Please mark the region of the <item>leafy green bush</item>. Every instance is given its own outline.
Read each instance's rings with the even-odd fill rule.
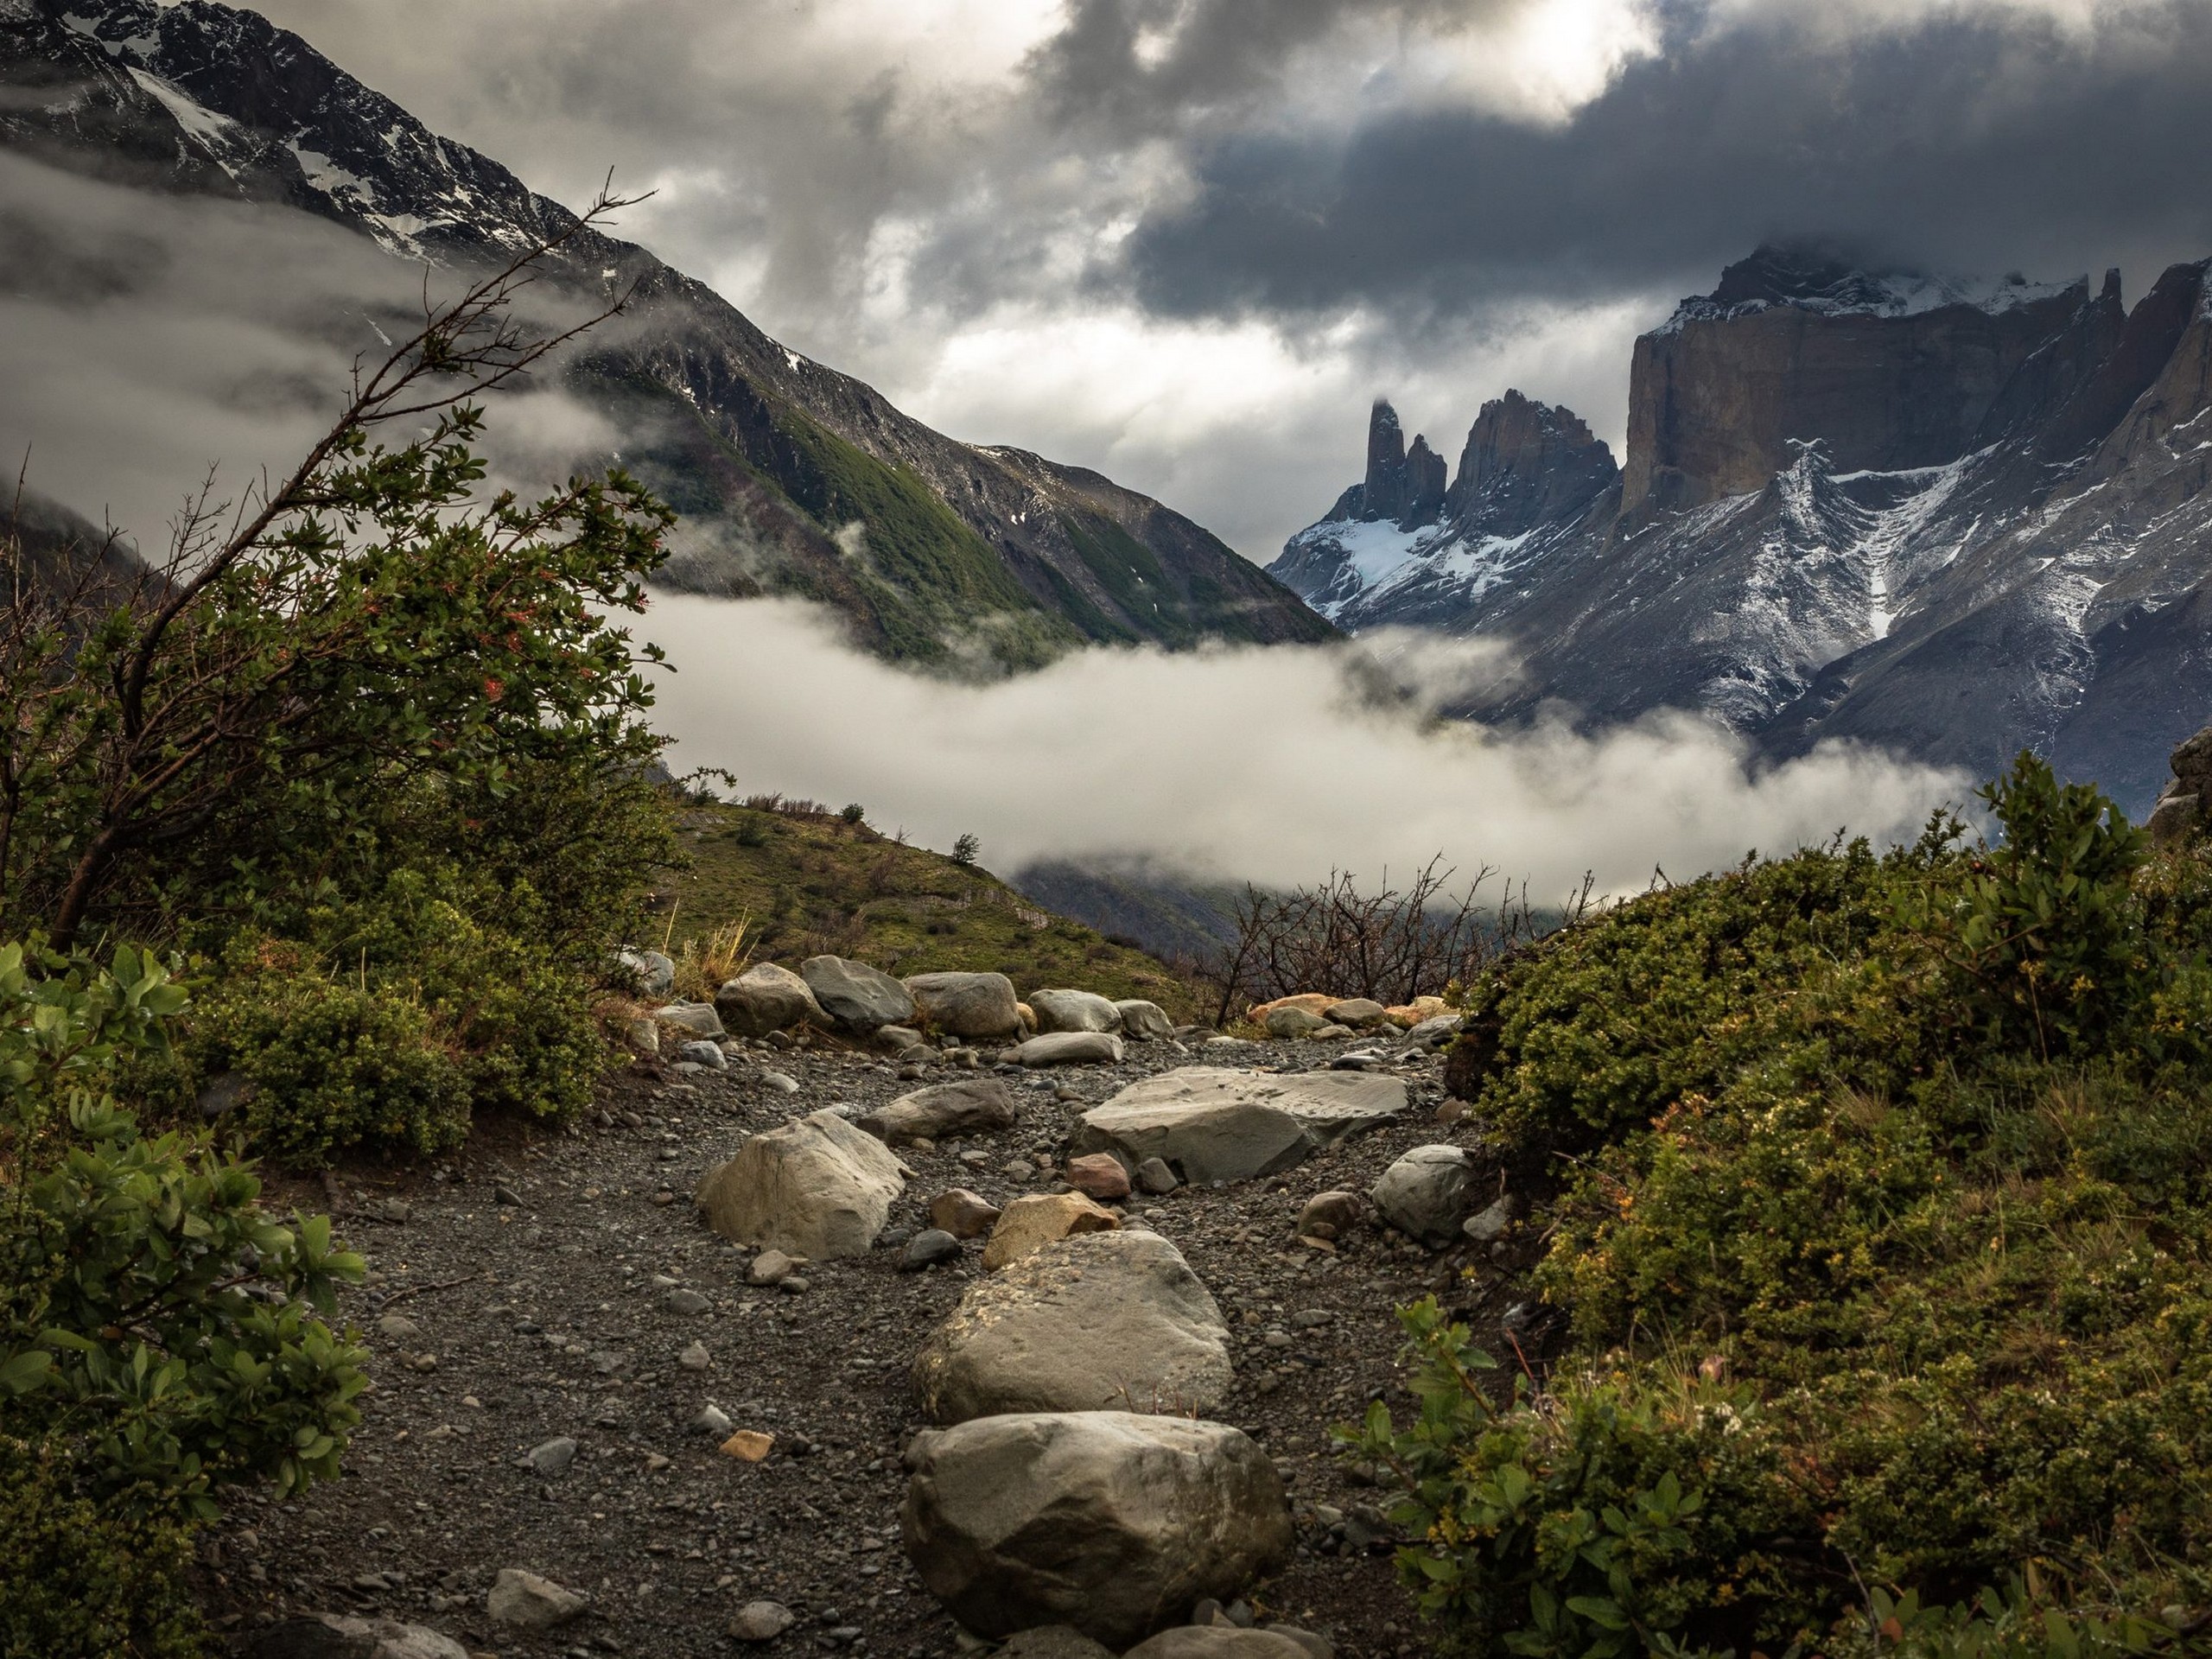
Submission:
[[[1987,793],[2004,840],[1969,853],[1942,821],[1916,847],[1877,860],[1863,847],[1824,849],[1649,895],[1500,963],[1469,990],[1478,1020],[1455,1054],[1454,1077],[1491,1128],[1492,1150],[1549,1201],[1541,1289],[1567,1317],[1560,1381],[1548,1395],[1498,1404],[1465,1387],[1469,1363],[1432,1313],[1413,1323],[1428,1400],[1458,1392],[1409,1429],[1370,1421],[1364,1444],[1401,1466],[1421,1540],[1405,1566],[1456,1637],[1530,1653],[1848,1646],[1878,1592],[1907,1650],[1948,1656],[2122,1651],[2174,1608],[2212,1604],[2212,878],[2195,854],[2152,859],[2107,803],[2026,758]],[[2030,1585],[2019,1606],[1991,1585]]]
[[[213,1518],[224,1487],[264,1479],[285,1493],[334,1476],[365,1381],[360,1354],[327,1327],[336,1284],[360,1274],[360,1259],[333,1246],[327,1217],[278,1224],[260,1211],[251,1169],[179,1134],[148,1138],[106,1090],[124,1054],[162,1047],[163,1025],[184,1003],[161,963],[120,948],[107,968],[11,943],[0,949],[0,1547],[10,1566],[0,1588],[0,1651],[51,1658],[194,1652],[192,1620],[178,1581],[191,1524]]]
[[[451,866],[398,870],[371,900],[315,906],[298,923],[302,939],[248,936],[234,941],[184,1034],[192,1083],[235,1072],[252,1085],[243,1110],[257,1145],[297,1162],[315,1162],[358,1144],[398,1145],[435,1154],[465,1139],[474,1111],[498,1108],[563,1118],[587,1105],[605,1050],[590,1018],[588,973],[546,950],[541,906],[526,883],[502,893]]]
[[[0,1659],[192,1659],[204,1651],[198,1614],[185,1577],[192,1558],[190,1528],[170,1519],[95,1503],[84,1496],[72,1464],[52,1441],[35,1445],[0,1433]]]

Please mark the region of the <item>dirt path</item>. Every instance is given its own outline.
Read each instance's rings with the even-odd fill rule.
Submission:
[[[368,1335],[375,1387],[341,1480],[291,1504],[241,1503],[210,1544],[211,1582],[225,1628],[243,1634],[283,1613],[352,1611],[433,1624],[479,1654],[728,1655],[730,1615],[756,1597],[785,1602],[801,1619],[772,1649],[935,1656],[955,1651],[958,1634],[908,1567],[899,1543],[902,1447],[918,1427],[906,1377],[916,1348],[980,1272],[975,1243],[954,1264],[900,1274],[895,1249],[808,1269],[803,1294],[747,1286],[748,1255],[709,1232],[687,1198],[702,1171],[734,1153],[742,1135],[839,1102],[866,1108],[918,1085],[860,1056],[759,1055],[800,1083],[796,1095],[763,1084],[752,1064],[674,1082],[632,1071],[609,1082],[597,1120],[569,1135],[486,1132],[451,1164],[398,1177],[358,1170],[342,1179],[341,1232],[370,1259],[371,1280],[345,1311]],[[1363,1189],[1408,1146],[1453,1138],[1436,1120],[1436,1067],[1425,1058],[1405,1065],[1414,1104],[1402,1124],[1337,1148],[1281,1178],[1132,1201],[1211,1287],[1237,1336],[1237,1383],[1220,1416],[1250,1431],[1290,1476],[1301,1542],[1297,1560],[1260,1592],[1275,1615],[1332,1635],[1350,1656],[1421,1651],[1390,1567],[1376,1491],[1346,1477],[1325,1435],[1376,1396],[1404,1406],[1393,1306],[1436,1287],[1493,1329],[1509,1281],[1362,1229],[1332,1257],[1297,1244],[1291,1224],[1306,1196],[1334,1187]],[[938,1191],[965,1185],[1001,1203],[1025,1191],[1056,1191],[1055,1152],[1076,1114],[1138,1077],[1200,1058],[1158,1045],[1132,1046],[1129,1063],[1014,1078],[1025,1113],[1013,1131],[902,1156],[918,1172],[892,1222],[911,1229]],[[524,1637],[487,1618],[484,1592],[505,1567],[523,1567],[589,1595],[591,1611],[546,1637]],[[708,1404],[778,1440],[766,1462],[738,1463],[692,1421]],[[1327,1064],[1330,1047],[1271,1044],[1248,1057],[1285,1070]],[[576,1446],[564,1471],[533,1469],[531,1451],[565,1438]]]

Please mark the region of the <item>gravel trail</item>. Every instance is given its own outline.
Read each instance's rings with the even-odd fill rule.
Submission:
[[[240,1636],[287,1613],[349,1611],[432,1624],[479,1655],[728,1655],[734,1611],[759,1598],[786,1604],[799,1620],[763,1652],[944,1656],[962,1640],[906,1564],[898,1539],[904,1446],[920,1425],[907,1389],[913,1353],[980,1272],[978,1241],[938,1268],[900,1273],[896,1248],[803,1269],[803,1290],[748,1286],[748,1253],[711,1234],[688,1198],[698,1177],[751,1134],[823,1106],[870,1107],[959,1071],[933,1065],[920,1081],[858,1053],[763,1052],[680,1079],[645,1062],[608,1079],[593,1119],[569,1134],[512,1123],[485,1126],[460,1156],[416,1171],[357,1166],[322,1189],[272,1182],[272,1200],[321,1208],[336,1192],[340,1233],[370,1260],[370,1279],[343,1309],[372,1348],[374,1385],[342,1479],[289,1504],[241,1502],[206,1546],[207,1590],[224,1629]],[[1329,1254],[1298,1243],[1292,1225],[1306,1198],[1332,1187],[1362,1191],[1407,1147],[1465,1136],[1440,1119],[1437,1064],[1423,1056],[1401,1064],[1414,1103],[1402,1122],[1331,1150],[1279,1178],[1131,1199],[1128,1212],[1177,1244],[1216,1297],[1236,1336],[1237,1381],[1219,1416],[1251,1432],[1290,1478],[1301,1541],[1297,1560],[1255,1594],[1265,1611],[1330,1635],[1353,1658],[1424,1651],[1392,1573],[1382,1495],[1330,1449],[1325,1431],[1379,1396],[1405,1407],[1395,1306],[1434,1289],[1491,1337],[1516,1281],[1503,1266],[1462,1251],[1445,1257],[1363,1226]],[[1132,1044],[1127,1063],[1015,1077],[1023,1116],[1012,1130],[900,1156],[914,1171],[887,1236],[919,1226],[929,1198],[957,1185],[1001,1204],[1025,1192],[1058,1191],[1057,1155],[1076,1115],[1140,1077],[1193,1063],[1325,1067],[1340,1047],[1272,1042],[1233,1052]],[[588,1613],[548,1633],[522,1633],[488,1618],[485,1592],[506,1567],[527,1568],[590,1597]],[[740,1462],[697,1420],[707,1407],[776,1440],[765,1461]],[[763,1069],[795,1079],[795,1094],[760,1080]]]

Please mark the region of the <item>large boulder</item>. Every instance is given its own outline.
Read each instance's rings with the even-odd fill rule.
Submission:
[[[721,1020],[714,1004],[702,1002],[677,1001],[661,1007],[655,1011],[655,1019],[704,1039],[720,1039],[726,1034]]]
[[[772,963],[756,964],[720,987],[714,1005],[728,1031],[743,1038],[759,1038],[804,1023],[828,1025],[828,1018],[802,976]]]
[[[1102,1032],[1060,1032],[1033,1037],[1017,1046],[1011,1052],[1016,1063],[1032,1068],[1074,1064],[1117,1064],[1122,1059],[1124,1050],[1120,1036]]]
[[[939,972],[910,976],[902,982],[924,1020],[936,1030],[964,1039],[982,1039],[1018,1036],[1023,1029],[1013,982],[1006,976],[995,973]]]
[[[1118,1215],[1079,1192],[1031,1195],[1014,1198],[995,1218],[981,1259],[986,1272],[1003,1268],[1046,1244],[1076,1235],[1114,1230],[1122,1225]]]
[[[954,1313],[923,1345],[911,1372],[917,1404],[928,1420],[944,1424],[1011,1413],[1102,1410],[1204,1414],[1217,1407],[1233,1377],[1226,1327],[1213,1298],[1173,1244],[1155,1233],[1102,1230],[1046,1243],[970,1287]]]
[[[1012,1089],[999,1077],[980,1077],[918,1089],[857,1119],[858,1127],[889,1143],[917,1138],[941,1139],[949,1135],[1003,1130],[1014,1125],[1019,1115],[1019,1104]]]
[[[1038,990],[1028,998],[1040,1033],[1111,1033],[1119,1031],[1122,1020],[1114,1003],[1102,995],[1080,990],[1059,988]]]
[[[1358,998],[1333,1003],[1321,1012],[1328,1021],[1355,1028],[1365,1029],[1389,1022],[1389,1012],[1384,1006],[1370,999]]]
[[[910,1024],[915,1017],[915,1002],[900,982],[864,963],[824,955],[806,959],[801,965],[800,974],[819,1005],[842,1028],[868,1033],[882,1027]]]
[[[1118,1651],[1187,1616],[1201,1598],[1230,1599],[1288,1557],[1294,1540],[1281,1478],[1259,1447],[1235,1427],[1174,1417],[1114,1411],[991,1416],[918,1435],[907,1454],[912,1473],[901,1518],[906,1548],[925,1584],[963,1627],[994,1640],[1039,1625],[1065,1624]]]
[[[1382,1218],[1401,1231],[1437,1249],[1455,1242],[1467,1211],[1473,1160],[1466,1149],[1446,1143],[1413,1147],[1392,1164],[1370,1189],[1369,1198]]]
[[[1296,1006],[1284,1006],[1272,1008],[1264,1018],[1264,1027],[1272,1037],[1289,1040],[1306,1039],[1328,1027],[1332,1023],[1319,1014]]]
[[[1173,1023],[1156,1003],[1141,998],[1116,1001],[1113,1006],[1120,1017],[1122,1035],[1140,1041],[1172,1040],[1176,1033]]]
[[[904,1167],[883,1143],[826,1109],[749,1138],[735,1157],[706,1172],[695,1198],[710,1228],[737,1243],[817,1261],[866,1255],[887,1219],[890,1205],[903,1190]]]
[[[1246,1018],[1253,1024],[1264,1027],[1270,1014],[1280,1008],[1294,1008],[1318,1017],[1329,1007],[1344,999],[1335,995],[1316,993],[1301,993],[1278,998],[1252,1006],[1248,1009]]]
[[[1291,1168],[1327,1146],[1402,1116],[1407,1106],[1406,1086],[1397,1078],[1357,1072],[1267,1073],[1224,1068],[1184,1067],[1135,1083],[1081,1116],[1070,1141],[1071,1153],[1116,1152],[1133,1166],[1157,1156],[1185,1182],[1248,1179]]]

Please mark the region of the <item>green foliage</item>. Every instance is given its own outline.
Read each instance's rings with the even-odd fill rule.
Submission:
[[[361,1355],[327,1325],[337,1284],[359,1276],[361,1260],[335,1246],[323,1216],[279,1224],[262,1212],[251,1169],[179,1134],[148,1138],[105,1090],[124,1058],[164,1047],[163,1021],[181,1011],[184,997],[159,962],[124,947],[105,966],[13,943],[0,947],[0,1653],[49,1658],[196,1654],[198,1628],[182,1580],[193,1525],[213,1517],[222,1488],[265,1479],[287,1494],[334,1476],[365,1381]]]
[[[1469,1394],[1404,1431],[1370,1422],[1365,1441],[1404,1465],[1424,1542],[1408,1568],[1449,1630],[1525,1651],[1579,1651],[1623,1636],[1587,1612],[1602,1598],[1629,1624],[1634,1651],[1834,1643],[1823,1651],[2042,1656],[2127,1651],[2166,1608],[2212,1603],[2212,1058],[2205,1050],[2212,880],[2195,853],[2152,859],[2107,803],[2025,758],[1988,794],[2004,842],[1968,852],[1942,820],[1916,846],[1877,860],[1863,847],[1823,849],[1648,895],[1505,960],[1469,988],[1477,1022],[1452,1058],[1501,1159],[1551,1190],[1538,1285],[1565,1317],[1570,1347],[1550,1393],[1497,1408]],[[1598,1557],[1544,1551],[1540,1527],[1516,1533],[1497,1505],[1523,1485],[1556,1521],[1554,1535],[1605,1548],[1606,1589],[1590,1588]],[[1426,1378],[1457,1376],[1450,1336],[1429,1316],[1412,1327]],[[1662,1548],[1630,1549],[1622,1522],[1672,1512]],[[1987,1588],[2020,1579],[2027,1600]]]
[[[310,907],[292,939],[249,935],[233,942],[183,1041],[194,1081],[235,1072],[251,1084],[243,1111],[257,1144],[296,1162],[318,1162],[340,1148],[385,1143],[435,1154],[462,1141],[475,1112],[495,1109],[563,1118],[587,1106],[605,1050],[592,1026],[586,972],[559,961],[543,944],[550,923],[527,883],[506,891],[448,864],[397,870],[372,898]]]
[[[982,849],[979,837],[971,833],[963,833],[957,838],[950,856],[954,864],[964,868],[973,868],[978,863]]]
[[[842,821],[849,825],[859,825],[865,818],[865,807],[858,803],[847,804],[839,815]]]
[[[192,1659],[204,1652],[200,1620],[185,1577],[192,1559],[190,1528],[168,1517],[96,1503],[84,1496],[72,1461],[51,1440],[35,1445],[0,1432],[0,1659]]]
[[[182,1005],[160,965],[125,948],[107,969],[10,944],[0,948],[0,1074],[9,1158],[0,1213],[0,1427],[32,1440],[54,1439],[86,1448],[103,1492],[153,1492],[162,1504],[207,1519],[216,1488],[241,1479],[269,1478],[287,1492],[334,1475],[346,1433],[356,1423],[360,1357],[315,1315],[334,1311],[335,1284],[359,1275],[360,1259],[334,1247],[323,1216],[279,1226],[258,1210],[259,1183],[250,1169],[177,1134],[149,1138],[102,1088],[121,1051],[161,1045],[160,1020]]]
[[[1927,885],[1905,894],[1903,918],[1908,928],[1933,938],[1964,982],[1957,993],[1965,1007],[1999,1040],[2033,1047],[2044,1057],[2102,1038],[2138,1002],[2150,964],[2130,880],[2145,859],[2148,839],[2089,785],[2060,785],[2046,763],[2024,750],[2009,775],[1980,791],[2003,829],[2002,842],[1972,861],[1964,880]]]
[[[1746,1431],[1751,1408],[1725,1389],[1687,1387],[1664,1402],[1599,1381],[1577,1381],[1534,1402],[1516,1385],[1510,1406],[1494,1404],[1481,1381],[1496,1365],[1427,1300],[1402,1312],[1415,1358],[1420,1418],[1401,1431],[1378,1402],[1361,1427],[1338,1431],[1340,1440],[1396,1470],[1407,1491],[1395,1518],[1414,1538],[1399,1561],[1426,1617],[1442,1622],[1465,1649],[1560,1659],[1687,1652],[1720,1637],[1760,1634],[1790,1623],[1788,1583],[1758,1542],[1792,1507],[1771,1440]]]

